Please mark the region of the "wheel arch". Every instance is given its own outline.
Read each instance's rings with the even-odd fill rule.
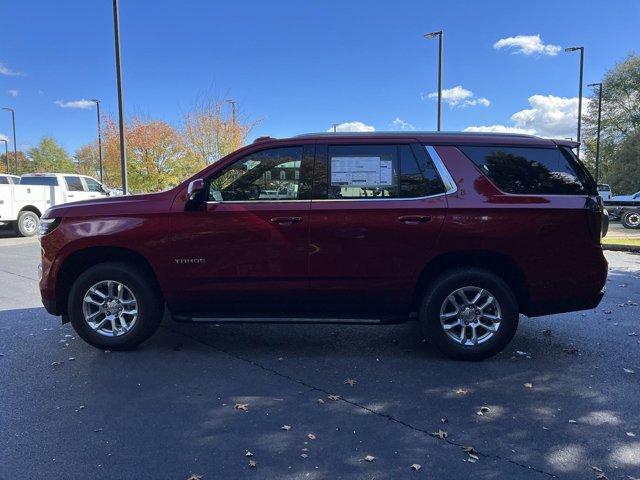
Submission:
[[[439,255],[430,260],[423,268],[418,278],[412,300],[412,311],[416,311],[424,294],[429,288],[435,279],[446,271],[463,267],[474,267],[483,269],[495,274],[505,280],[513,291],[520,311],[525,310],[529,302],[529,288],[523,271],[513,258],[502,253],[488,250],[460,250]]]
[[[102,246],[95,246],[82,249],[72,253],[64,260],[57,275],[56,296],[56,302],[60,307],[60,311],[63,316],[63,322],[69,321],[66,317],[68,296],[74,281],[80,274],[88,268],[101,263],[112,262],[122,262],[136,266],[139,269],[154,283],[153,288],[159,295],[162,301],[164,301],[163,297],[155,271],[148,260],[140,253],[130,249],[122,247]]]
[[[27,211],[31,212],[35,214],[40,218],[42,214],[38,208],[32,205],[26,205],[22,207],[18,213],[18,215],[23,212]]]

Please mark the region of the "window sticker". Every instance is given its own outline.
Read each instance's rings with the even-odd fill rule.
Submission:
[[[384,160],[377,156],[375,157],[331,157],[331,186],[348,186],[371,187],[392,186],[392,161]]]

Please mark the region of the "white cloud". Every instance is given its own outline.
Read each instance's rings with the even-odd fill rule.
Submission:
[[[61,100],[57,100],[53,103],[62,108],[68,108],[85,109],[92,108],[95,104],[94,102],[84,99],[80,99],[82,100],[78,100],[65,102]]]
[[[511,116],[512,125],[470,126],[465,131],[506,132],[535,134],[542,137],[555,138],[575,138],[577,126],[578,97],[570,98],[548,95],[533,95],[527,99],[531,108],[520,110]],[[583,97],[583,113],[588,107],[589,99]]]
[[[13,71],[7,67],[7,66],[0,62],[0,75],[11,76],[23,76],[26,74],[19,72]]]
[[[19,95],[19,91],[14,89],[11,89],[7,90],[7,93],[13,97],[17,97]]]
[[[7,142],[9,141],[9,137],[6,135],[0,133],[0,141],[2,140],[6,140]]]
[[[462,107],[460,108],[479,105],[487,107],[490,105],[490,101],[483,97],[474,97],[473,92],[459,85],[452,88],[442,90],[442,101],[452,107]],[[432,92],[427,95],[427,98],[433,99],[437,99],[438,95],[438,92]]]
[[[498,40],[493,46],[494,49],[503,49],[501,48],[511,49],[513,54],[518,54],[531,55],[536,54],[554,56],[558,54],[561,50],[560,46],[549,44],[545,45],[539,35],[518,35],[514,37],[509,37]]]
[[[352,121],[350,122],[346,122],[336,125],[336,132],[371,132],[376,131],[374,127],[363,123],[358,121]],[[329,133],[334,131],[333,127],[327,130]]]
[[[525,129],[517,127],[511,127],[503,125],[495,124],[497,125],[483,126],[470,126],[464,129],[464,131],[469,132],[476,132],[499,133],[514,133],[531,134],[535,133],[534,130]]]
[[[415,126],[403,120],[398,117],[397,117],[391,122],[391,126],[395,129],[400,130],[415,130]]]

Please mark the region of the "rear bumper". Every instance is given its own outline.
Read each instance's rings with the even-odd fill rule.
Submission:
[[[61,315],[62,312],[60,310],[55,299],[50,299],[45,297],[41,295],[41,299],[44,307],[48,313],[52,315],[57,316]]]
[[[537,303],[529,306],[523,313],[530,317],[554,314],[593,309],[597,307],[605,294],[605,289],[604,288],[591,294],[583,294],[577,297],[573,296],[565,298],[559,298]]]

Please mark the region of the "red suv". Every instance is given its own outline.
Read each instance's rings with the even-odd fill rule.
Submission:
[[[40,288],[46,310],[71,322],[79,335],[93,346],[114,350],[134,347],[153,335],[166,309],[179,321],[373,324],[419,320],[426,337],[449,357],[480,360],[502,351],[515,334],[520,314],[532,316],[595,308],[602,297],[608,268],[600,245],[603,211],[595,182],[570,150],[577,144],[524,135],[416,133],[308,134],[286,139],[261,138],[224,158],[167,192],[111,198],[55,206],[47,211],[41,221],[42,262]]]

